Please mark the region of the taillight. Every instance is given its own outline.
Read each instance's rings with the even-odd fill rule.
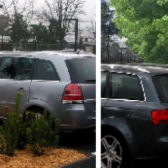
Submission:
[[[81,86],[78,84],[71,84],[67,85],[64,91],[63,97],[63,101],[61,102],[66,103],[82,103],[83,98],[82,93]]]
[[[168,109],[165,109],[161,110],[153,110],[151,114],[152,116],[152,123],[155,124],[168,124]]]

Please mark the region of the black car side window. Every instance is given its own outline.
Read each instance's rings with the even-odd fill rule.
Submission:
[[[106,92],[106,88],[107,90],[106,86],[107,74],[107,72],[101,72],[101,96],[102,98],[106,98],[107,97]]]
[[[3,58],[1,63],[0,70],[0,78],[3,79],[10,79],[25,80],[30,79],[30,73],[33,60],[30,58],[16,58],[6,57],[8,58]]]
[[[110,84],[110,97],[114,99],[123,99],[134,100],[138,100],[143,101],[144,99],[144,98],[140,82],[139,78],[136,75],[120,74],[115,73],[111,75]]]
[[[59,81],[60,79],[56,70],[54,66],[51,61],[36,59],[35,62],[33,73],[33,79],[38,80],[42,80]]]

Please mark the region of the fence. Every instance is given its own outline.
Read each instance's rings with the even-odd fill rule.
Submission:
[[[52,50],[62,50],[66,48],[74,48],[74,44],[32,44],[26,43],[28,44],[22,44],[21,48],[19,48],[20,50],[27,51],[37,51]],[[78,46],[78,49],[81,49],[85,51],[94,53],[95,55],[96,48],[95,50],[95,45],[91,45],[87,44],[87,45]],[[13,51],[15,49],[15,45],[11,43],[3,43],[3,50],[2,47],[2,43],[1,46],[0,50],[9,51]]]

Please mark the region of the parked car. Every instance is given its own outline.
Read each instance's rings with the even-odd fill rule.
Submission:
[[[135,159],[143,159],[163,157],[168,156],[168,68],[163,65],[159,65],[151,66],[143,64],[139,64],[135,65],[103,64],[101,66],[101,137],[101,168],[129,168],[128,164]]]
[[[26,111],[34,111],[37,118],[46,110],[56,118],[59,118],[61,121],[60,130],[77,130],[89,128],[94,128],[95,124],[95,54],[82,53],[59,51],[44,51],[40,52],[1,52],[0,56],[0,118],[2,120],[7,118],[6,106],[10,112],[14,111],[15,103],[16,96],[19,91],[23,92],[20,104],[19,113],[23,113]]]

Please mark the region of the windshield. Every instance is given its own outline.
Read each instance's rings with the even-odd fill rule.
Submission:
[[[95,83],[95,76],[96,78],[95,69],[96,71],[95,62],[95,58],[73,58],[75,59],[70,59],[65,61],[70,74],[71,81],[75,83]]]
[[[160,99],[162,103],[168,103],[168,75],[157,75],[159,76],[154,76],[153,79],[156,90]]]

